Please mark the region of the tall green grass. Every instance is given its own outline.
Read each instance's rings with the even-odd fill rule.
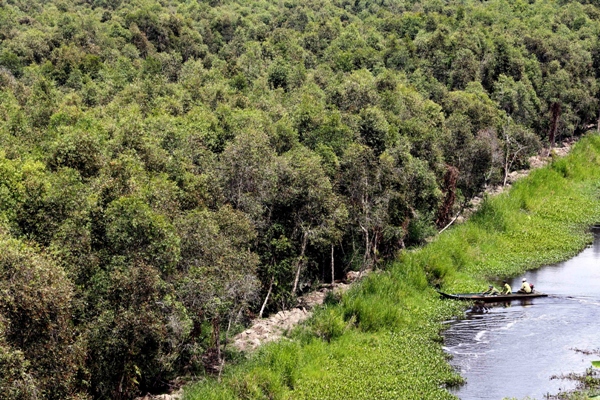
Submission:
[[[441,235],[436,242],[419,251],[408,254],[404,257],[405,262],[415,263],[423,268],[429,275],[442,277],[444,287],[452,290],[475,289],[480,280],[516,275],[526,270],[563,260],[579,252],[583,246],[591,241],[591,235],[586,229],[589,225],[600,221],[600,137],[590,136],[581,141],[568,157],[554,161],[550,166],[535,171],[526,179],[520,181],[507,193],[485,200],[481,208],[468,223],[457,227],[447,235]]]
[[[600,221],[600,136],[588,136],[581,140],[567,157],[555,160],[547,167],[536,171],[513,186],[509,193],[485,199],[479,211],[466,223],[451,229],[423,248],[404,252],[387,270],[374,273],[336,301],[329,301],[303,326],[296,329],[289,338],[263,347],[244,362],[227,368],[220,383],[207,379],[185,389],[185,399],[449,399],[454,398],[445,388],[461,381],[448,364],[441,347],[442,322],[460,313],[462,304],[440,300],[432,286],[438,285],[448,292],[479,291],[488,281],[518,274],[526,270],[565,259],[579,252],[592,239],[585,227]]]

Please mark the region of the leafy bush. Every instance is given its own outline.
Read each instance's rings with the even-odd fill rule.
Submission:
[[[64,271],[17,240],[11,239],[2,234],[0,239],[0,289],[3,294],[0,300],[0,321],[2,328],[0,340],[3,367],[2,371],[3,393],[9,398],[36,398],[41,395],[46,398],[76,398],[85,395],[78,393],[83,387],[78,375],[82,371],[83,349],[75,340],[71,317],[73,288],[66,277]]]

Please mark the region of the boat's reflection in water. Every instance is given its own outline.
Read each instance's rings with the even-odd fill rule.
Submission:
[[[514,305],[525,307],[533,305],[533,299],[521,299],[517,300],[508,301],[500,302],[486,302],[476,301],[466,313],[481,314],[488,313],[493,307],[509,308]]]

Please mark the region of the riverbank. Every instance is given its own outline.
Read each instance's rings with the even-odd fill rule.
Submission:
[[[496,304],[480,308],[472,307],[463,319],[453,321],[442,334],[444,338],[444,350],[453,357],[450,362],[468,383],[450,391],[462,400],[495,400],[507,398],[522,399],[545,399],[550,394],[560,394],[561,398],[571,391],[577,389],[579,382],[561,378],[585,373],[597,356],[592,351],[598,347],[598,322],[600,314],[600,230],[593,229],[593,243],[573,257],[559,263],[550,264],[523,274],[550,297],[528,301],[514,301],[510,304]],[[508,280],[513,287],[520,287],[522,274]]]
[[[485,200],[480,209],[468,222],[450,229],[424,248],[406,252],[386,271],[373,274],[348,292],[338,297],[330,296],[322,309],[318,310],[306,325],[298,328],[290,335],[290,339],[266,345],[244,362],[225,369],[220,383],[209,379],[185,389],[185,399],[276,398],[312,399],[373,398],[389,399],[408,398],[449,399],[454,397],[443,388],[460,382],[461,378],[451,369],[441,348],[440,332],[443,321],[461,313],[461,304],[440,300],[433,288],[436,284],[448,292],[477,291],[491,279],[519,274],[525,270],[565,259],[577,253],[591,239],[584,227],[600,220],[600,136],[589,136],[580,141],[568,156],[532,173],[515,184],[509,192]]]
[[[330,290],[341,292],[348,290],[351,286],[348,282],[353,282],[365,275],[368,271],[364,270],[362,274],[356,271],[349,271],[346,283],[339,283],[333,288],[326,288],[306,294],[299,299],[299,306],[289,310],[281,311],[267,318],[258,318],[246,329],[235,336],[232,340],[232,345],[235,349],[246,352],[251,351],[266,343],[280,339],[285,333],[312,316],[312,309],[323,304],[324,299]],[[486,189],[483,196],[475,197],[470,203],[469,207],[456,216],[451,225],[464,223],[468,217],[478,210],[483,201],[485,196],[496,196],[510,189],[515,182],[529,175],[533,170],[544,167],[551,161],[552,157],[545,156],[549,151],[543,148],[540,154],[529,157],[530,169],[514,171],[509,174],[505,185],[492,186]],[[552,150],[554,156],[563,157],[567,155],[575,141],[571,140],[562,143],[562,147],[558,147]]]

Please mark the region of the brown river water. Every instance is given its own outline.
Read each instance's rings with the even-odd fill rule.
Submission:
[[[600,229],[594,229],[594,243],[570,260],[526,273],[528,281],[534,283],[537,290],[551,295],[546,298],[531,299],[526,302],[514,301],[509,305],[493,306],[483,312],[466,311],[465,319],[451,322],[444,334],[444,350],[453,357],[450,362],[466,380],[466,384],[450,391],[463,400],[499,400],[505,398],[518,398],[544,399],[546,394],[555,394],[576,387],[572,381],[561,379],[551,379],[551,377],[572,372],[582,373],[591,366],[591,361],[600,359],[598,355],[587,355],[577,350],[600,350]],[[515,278],[511,283],[513,290],[520,287],[522,276]]]

